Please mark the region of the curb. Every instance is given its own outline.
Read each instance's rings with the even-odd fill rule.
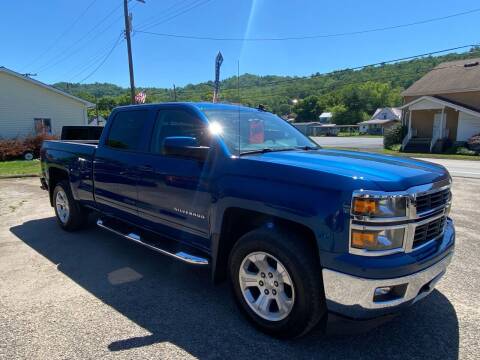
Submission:
[[[23,175],[19,174],[20,175],[4,175],[0,176],[0,179],[5,179],[22,178],[29,178],[38,177],[41,175],[31,174],[27,174]]]

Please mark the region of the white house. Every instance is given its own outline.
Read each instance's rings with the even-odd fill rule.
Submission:
[[[71,95],[41,82],[3,67],[0,67],[0,138],[8,138],[21,137],[43,133],[55,135],[60,135],[63,125],[88,125],[87,109],[95,106],[92,103]]]
[[[440,152],[446,149],[451,144],[464,144],[471,137],[480,133],[480,58],[474,58],[441,63],[413,84],[403,92],[404,102],[402,108],[404,113],[402,121],[408,130],[402,144],[403,151],[410,152]]]
[[[333,115],[331,112],[324,112],[320,115],[319,116],[319,122],[324,123],[331,123],[331,122]]]
[[[402,110],[398,108],[392,107],[386,107],[382,108],[378,108],[373,115],[371,119],[363,122],[359,122],[359,129],[360,133],[379,134],[383,134],[386,129],[400,122],[402,114]]]

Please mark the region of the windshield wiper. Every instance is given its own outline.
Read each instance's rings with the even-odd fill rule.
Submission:
[[[278,149],[270,148],[263,148],[261,149],[249,150],[240,152],[240,155],[248,154],[263,153],[271,152],[284,151],[295,150],[295,148],[276,148]]]
[[[300,146],[294,147],[297,149],[309,151],[307,150],[317,150],[321,148],[318,146],[310,146],[306,145],[308,146]]]

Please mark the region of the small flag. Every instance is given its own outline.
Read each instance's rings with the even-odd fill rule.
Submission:
[[[142,91],[137,94],[136,93],[135,99],[135,103],[140,104],[144,104],[146,99],[146,93]]]

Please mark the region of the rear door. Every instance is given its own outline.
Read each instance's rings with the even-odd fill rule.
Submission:
[[[149,116],[151,113],[147,110],[123,110],[115,114],[109,127],[107,136],[103,143],[99,146],[95,156],[94,167],[94,193],[97,204],[101,210],[115,216],[134,221],[137,214],[137,175],[134,168],[138,165],[138,159],[145,150],[147,145],[145,141],[147,137]]]
[[[208,235],[208,215],[209,207],[212,201],[209,188],[209,182],[212,166],[210,162],[205,162],[190,158],[177,157],[162,155],[162,146],[165,138],[175,136],[187,136],[197,138],[199,145],[210,146],[210,140],[206,123],[201,120],[192,110],[179,107],[166,107],[159,110],[156,116],[150,147],[150,153],[142,156],[142,161],[138,168],[139,179],[138,184],[138,206],[139,214],[143,219],[147,220],[154,231],[161,233],[169,232],[178,240],[207,247],[206,239]]]

